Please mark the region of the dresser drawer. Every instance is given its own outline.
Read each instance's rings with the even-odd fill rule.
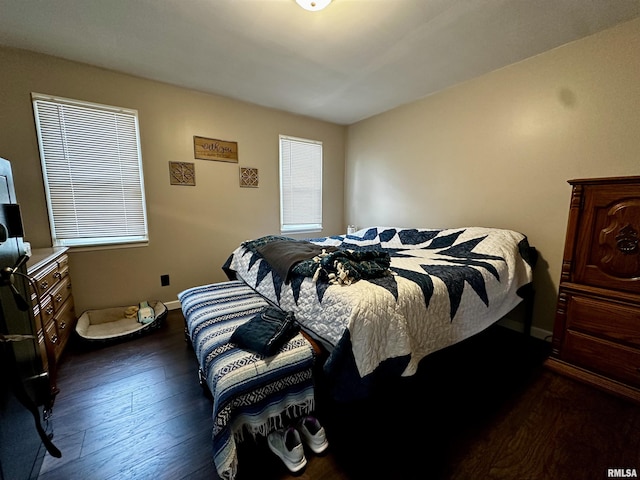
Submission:
[[[633,293],[640,293],[640,186],[637,182],[628,184],[610,185],[605,184],[587,185],[583,186],[583,213],[577,226],[576,236],[575,268],[574,281],[578,283]]]
[[[567,331],[562,354],[563,360],[595,372],[637,387],[640,387],[640,350],[586,335],[577,332]]]
[[[59,338],[60,346],[60,350],[64,349],[73,329],[74,329],[76,323],[76,319],[74,307],[73,298],[69,298],[58,310],[54,318]]]
[[[53,357],[57,359],[61,352],[61,342],[60,337],[57,330],[57,326],[55,321],[51,321],[46,325],[45,330],[45,346],[52,351]]]
[[[66,255],[62,255],[57,261],[58,267],[60,271],[63,271],[68,272],[68,256]]]
[[[34,316],[38,317],[39,315],[40,320],[40,324],[44,326],[48,324],[52,319],[55,313],[55,308],[51,300],[51,296],[46,296],[38,303],[36,299],[36,303],[34,306]]]
[[[68,275],[65,275],[61,281],[52,289],[49,295],[53,306],[56,312],[69,297],[71,293],[71,283]]]
[[[46,293],[48,289],[58,282],[60,277],[60,274],[57,263],[54,263],[47,268],[37,272],[33,277],[37,288],[37,295],[41,297]]]
[[[640,347],[640,308],[614,302],[579,296],[570,296],[567,305],[567,329],[578,330],[636,347]]]

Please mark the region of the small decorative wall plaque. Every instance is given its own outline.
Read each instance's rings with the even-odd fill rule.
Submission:
[[[256,168],[252,168],[240,167],[240,187],[245,187],[256,188],[259,186],[258,169]]]
[[[236,163],[238,162],[238,151],[237,142],[232,142],[195,136],[194,137],[194,156],[196,159],[220,161]]]
[[[170,175],[170,185],[180,185],[195,186],[195,163],[179,162],[173,162],[169,161]]]

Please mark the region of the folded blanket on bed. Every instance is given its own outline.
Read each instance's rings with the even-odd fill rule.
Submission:
[[[361,279],[369,279],[376,278],[389,274],[390,256],[388,252],[378,249],[365,248],[361,249],[341,249],[330,245],[320,246],[305,240],[297,240],[285,237],[271,235],[242,243],[247,249],[261,256],[281,278],[288,285],[293,274],[335,284],[348,285]]]
[[[261,255],[272,267],[284,281],[288,285],[293,268],[299,263],[306,260],[310,260],[324,252],[337,250],[333,247],[321,247],[310,242],[306,241],[292,239],[287,237],[267,236],[243,244],[249,249]]]

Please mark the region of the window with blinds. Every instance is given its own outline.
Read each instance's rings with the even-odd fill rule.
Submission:
[[[32,99],[50,221],[53,246],[96,246],[143,243],[148,242],[148,235],[137,111],[33,93]]]
[[[322,173],[323,151],[322,142],[280,135],[280,194],[281,216],[281,233],[301,233],[318,231],[322,230]]]

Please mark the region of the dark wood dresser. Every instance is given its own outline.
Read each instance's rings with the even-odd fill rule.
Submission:
[[[640,177],[608,178],[571,180],[572,193],[553,336],[552,353],[546,365],[560,373],[623,397],[640,402]]]
[[[52,390],[55,394],[57,390],[57,364],[76,324],[76,319],[69,272],[67,247],[33,249],[28,265],[27,273],[33,281],[31,288],[31,297],[42,361],[49,373]]]

